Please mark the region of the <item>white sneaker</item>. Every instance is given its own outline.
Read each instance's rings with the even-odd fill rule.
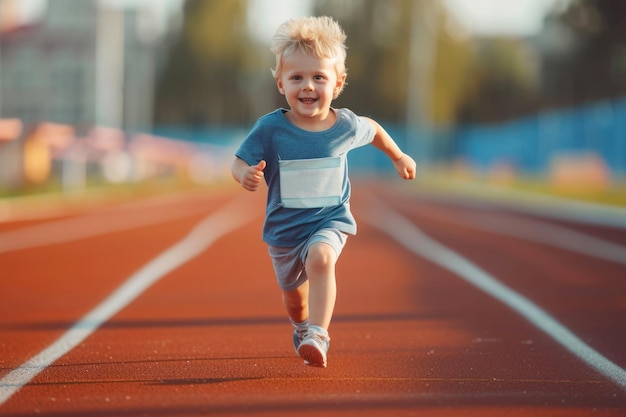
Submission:
[[[304,361],[305,364],[310,366],[323,367],[327,367],[327,353],[329,346],[330,338],[326,335],[321,334],[310,329],[306,334],[304,338],[299,345],[297,351],[299,355]]]

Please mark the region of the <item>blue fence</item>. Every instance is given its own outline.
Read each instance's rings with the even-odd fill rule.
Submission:
[[[545,173],[553,156],[565,153],[593,152],[602,157],[613,174],[620,176],[626,175],[626,100],[603,102],[567,110],[544,113],[507,123],[493,126],[475,126],[462,129],[455,133],[455,156],[464,158],[471,164],[481,169],[487,169],[497,163],[509,163],[522,172],[541,174]]]
[[[445,162],[462,159],[478,170],[488,170],[495,165],[508,164],[523,173],[541,175],[546,174],[553,157],[567,153],[593,152],[602,157],[614,176],[622,177],[626,175],[626,100],[602,102],[560,111],[547,112],[500,124],[463,126],[452,129],[441,128],[434,131],[416,131],[409,138],[405,126],[382,124],[399,144],[418,161]],[[231,146],[235,147],[242,141],[248,130],[244,128],[202,129],[167,128],[162,127],[153,132],[160,135],[197,142]],[[359,173],[394,174],[390,164],[384,154],[369,146],[350,152],[350,168],[352,172]]]

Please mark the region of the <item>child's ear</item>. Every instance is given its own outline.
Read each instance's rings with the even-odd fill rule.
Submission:
[[[278,91],[279,89],[280,94],[285,95],[285,92],[282,81],[278,78],[276,80]]]
[[[345,85],[347,74],[343,74],[343,75],[337,78],[337,81],[336,86],[334,90],[334,97],[332,98],[336,99],[341,93],[342,92]]]

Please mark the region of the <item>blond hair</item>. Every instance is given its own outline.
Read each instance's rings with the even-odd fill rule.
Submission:
[[[292,18],[279,26],[276,33],[272,39],[271,50],[276,58],[276,68],[271,71],[275,78],[280,77],[282,69],[282,57],[289,54],[298,53],[319,58],[327,58],[334,63],[338,78],[346,75],[345,62],[346,58],[345,33],[336,21],[329,17],[324,16],[320,17],[310,17]]]

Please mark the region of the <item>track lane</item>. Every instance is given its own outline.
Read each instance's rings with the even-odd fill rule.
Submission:
[[[413,209],[416,205],[421,205],[422,201],[406,194],[401,198],[392,200],[397,208],[430,236],[460,253],[505,283],[534,301],[620,366],[625,369],[626,323],[622,318],[626,312],[626,278],[624,264],[595,257],[592,250],[588,255],[548,245],[513,237],[494,228],[485,229],[469,224],[476,214],[472,211],[446,206],[431,207],[443,221],[432,221],[437,218],[423,208]],[[595,226],[573,222],[559,221],[559,227],[619,245],[620,250],[626,250],[625,236],[603,226]],[[517,214],[491,207],[484,216],[500,222],[504,219],[511,224],[516,224]],[[378,192],[385,196],[385,189],[377,188]],[[537,229],[536,234],[544,233]],[[522,223],[527,222],[524,216]]]
[[[18,415],[35,415],[35,408],[45,415],[289,415],[298,414],[385,415],[501,415],[515,410],[519,416],[550,411],[550,415],[585,415],[595,408],[597,415],[615,415],[624,409],[624,396],[515,314],[446,271],[398,247],[389,237],[361,222],[358,238],[350,239],[338,268],[339,298],[331,332],[333,338],[327,371],[302,366],[290,347],[290,328],[284,317],[257,222],[222,239],[208,251],[163,278],[78,347],[51,366],[1,409],[0,414],[13,411]],[[432,224],[435,234],[444,230],[447,244],[466,233],[468,243],[476,240],[466,228]],[[160,234],[161,228],[146,227],[129,231],[126,239],[136,235],[137,241]],[[368,202],[355,195],[355,211]],[[485,247],[484,252],[491,237],[482,237]]]
[[[245,203],[237,203],[235,208],[226,207],[222,208],[226,215],[218,213],[211,215],[199,225],[207,230],[193,233],[140,270],[121,286],[104,302],[79,321],[76,315],[68,320],[70,329],[61,336],[54,344],[50,345],[19,368],[2,378],[1,395],[2,402],[9,398],[13,392],[53,361],[64,354],[93,331],[112,314],[133,300],[135,294],[143,291],[142,286],[150,285],[152,280],[159,279],[161,274],[166,274],[169,268],[176,267],[178,262],[184,262],[187,256],[195,256],[198,249],[203,250],[205,245],[210,245],[214,238],[227,231],[231,227],[237,227],[248,219],[236,218],[247,213],[241,209]],[[28,262],[28,258],[38,258],[27,250],[19,251],[28,245],[18,245],[13,251],[22,252],[26,259],[19,256],[12,257],[11,261],[17,261],[17,265],[6,264],[6,270],[11,272],[10,279],[20,284],[14,295],[8,290],[17,286],[8,286],[4,294],[10,298],[3,305],[7,311],[4,319],[13,320],[16,306],[29,306],[29,301],[33,301],[33,291],[29,291],[29,283],[25,281],[33,276],[38,284],[44,284],[44,288],[54,288],[47,296],[45,300],[68,301],[67,290],[75,288],[60,285],[56,277],[64,278],[71,277],[75,280],[78,275],[66,272],[59,268],[53,268],[51,279],[46,279],[47,265],[41,260]],[[54,265],[61,261],[60,266],[87,266],[90,270],[82,272],[88,279],[84,281],[90,284],[90,289],[96,287],[91,269],[103,261],[99,255],[108,248],[104,247],[91,247],[86,253],[92,256],[93,263],[86,259],[77,258],[65,263],[61,253],[48,253],[48,258]],[[56,235],[65,233],[71,237],[70,241],[77,240],[75,230],[63,230],[72,227],[82,229],[85,224],[82,217],[75,220],[69,219],[61,221],[63,227],[56,227],[56,223],[52,223],[53,228],[45,227],[37,229]],[[106,219],[99,219],[103,224],[96,228],[96,235],[105,234],[108,239],[111,232],[119,231],[120,228],[106,223]],[[23,242],[34,241],[36,247],[40,246],[40,235],[25,232]],[[6,323],[7,330],[18,330],[26,325],[22,323]],[[42,269],[40,274],[34,274],[28,267],[33,265]],[[80,251],[69,249],[72,257],[80,256]],[[6,337],[19,346],[19,337]],[[111,258],[110,265],[125,257]],[[2,235],[15,237],[17,233],[9,232]],[[146,222],[140,221],[133,226],[144,226]],[[148,224],[156,223],[157,218],[152,218]],[[89,225],[95,223],[98,219],[90,219]],[[166,221],[171,219],[166,216],[160,221]],[[13,240],[4,240],[10,246]],[[68,304],[75,306],[81,303],[73,302]],[[54,314],[59,314],[59,309],[54,309]],[[126,245],[125,250],[135,249]],[[60,245],[61,249],[67,249],[66,245]],[[28,298],[12,297],[22,295]],[[81,298],[86,292],[81,291]],[[61,239],[62,243],[69,239]],[[131,242],[123,241],[127,245]]]

